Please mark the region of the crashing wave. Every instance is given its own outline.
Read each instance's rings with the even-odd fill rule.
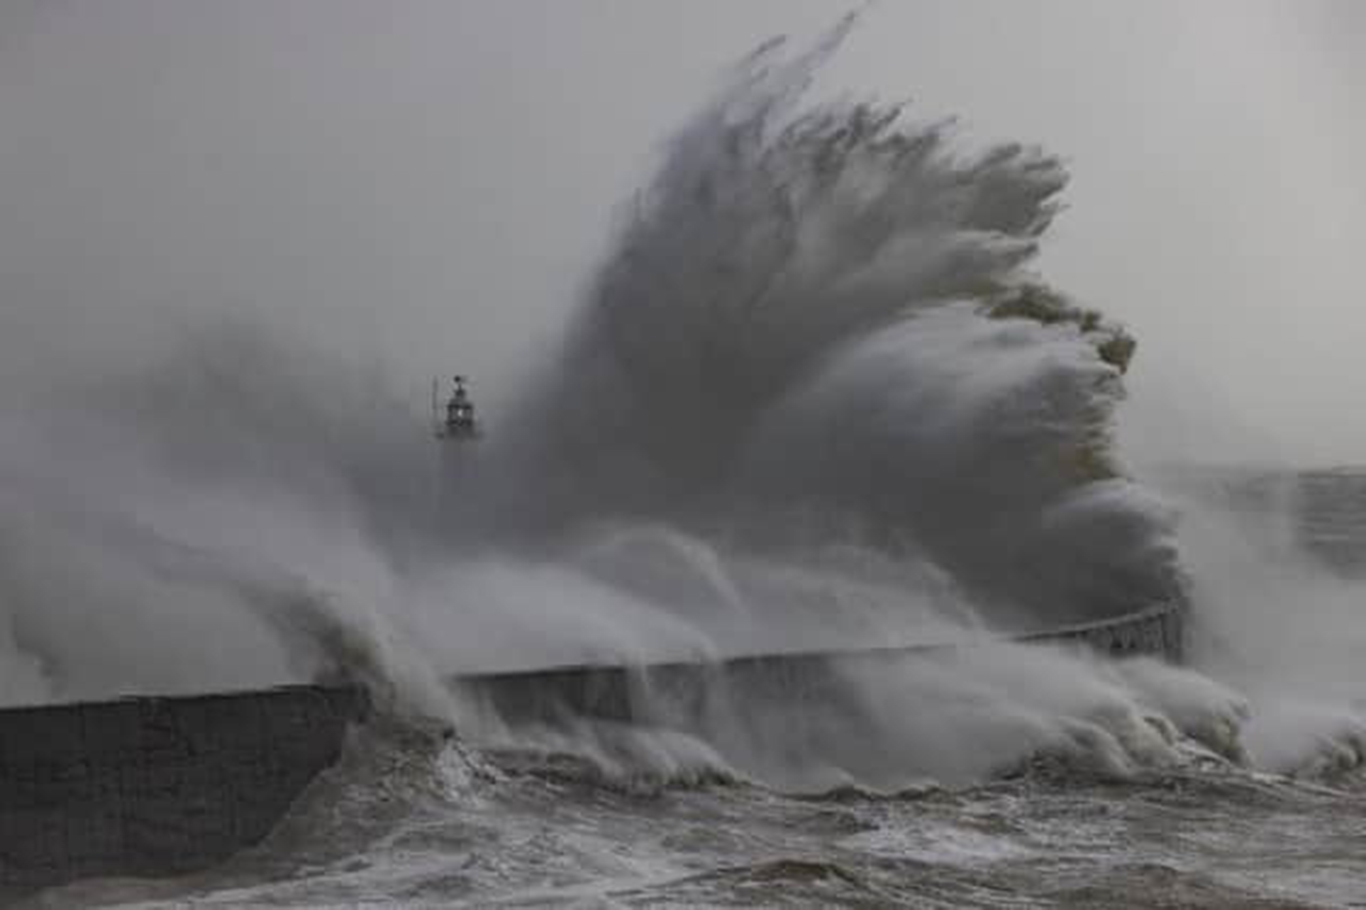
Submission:
[[[631,206],[615,247],[582,307],[561,359],[527,409],[533,442],[519,434],[516,445],[538,452],[536,500],[522,509],[559,528],[604,514],[670,521],[762,549],[808,544],[852,533],[884,550],[941,565],[995,618],[1019,622],[1102,616],[1179,595],[1169,516],[1124,479],[1110,442],[1111,419],[1134,343],[1123,330],[1049,289],[1027,268],[1056,212],[1067,177],[1061,162],[1037,149],[1005,144],[974,155],[961,152],[950,125],[906,123],[901,105],[837,102],[806,109],[799,103],[819,64],[840,44],[852,18],[807,53],[785,61],[781,41],[766,46],[740,64],[714,99],[674,139],[656,178]]]
[[[570,661],[612,637],[632,643],[632,657],[858,644],[983,622],[1016,628],[1114,614],[1180,595],[1169,513],[1124,478],[1109,439],[1132,342],[1118,327],[1046,288],[1029,268],[1067,179],[1057,158],[1014,144],[966,154],[949,124],[908,122],[900,105],[804,102],[806,88],[854,22],[848,19],[804,55],[772,42],[742,62],[670,144],[655,180],[637,197],[569,330],[562,354],[530,382],[524,402],[448,478],[459,508],[434,498],[430,441],[380,376],[256,326],[211,324],[151,363],[64,378],[28,411],[1,414],[19,444],[3,453],[6,535],[39,556],[1,564],[7,636],[28,658],[6,659],[7,673],[29,688],[56,692],[169,691],[211,684],[169,653],[159,658],[138,630],[155,626],[177,641],[213,636],[257,657],[227,660],[216,680],[275,682],[290,675],[288,656],[259,643],[263,633],[332,629],[312,607],[341,602],[384,619],[359,623],[416,639],[441,672],[459,671],[472,650],[512,662],[568,640]],[[185,546],[219,568],[203,577],[175,576],[134,528]],[[261,565],[300,581],[310,596],[264,597],[254,580]],[[68,632],[97,611],[107,645],[92,649]],[[60,519],[67,499],[111,528],[93,541],[83,522]],[[497,655],[471,642],[499,640]]]

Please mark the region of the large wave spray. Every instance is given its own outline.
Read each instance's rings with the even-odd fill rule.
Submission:
[[[804,562],[804,551],[841,541],[947,572],[988,618],[1018,623],[1109,615],[1179,594],[1166,516],[1121,476],[1109,444],[1109,426],[1131,344],[1123,332],[1047,290],[1026,268],[1057,207],[1066,176],[1060,162],[1037,150],[1008,145],[969,155],[958,150],[948,124],[904,124],[901,107],[843,102],[806,110],[798,105],[817,67],[842,39],[850,19],[807,54],[784,60],[781,42],[768,45],[739,65],[713,101],[673,140],[657,178],[630,208],[618,242],[573,326],[567,349],[528,411],[529,433],[511,444],[536,455],[534,492],[557,527],[602,515],[668,520],[699,534]]]
[[[772,42],[743,61],[668,145],[656,179],[626,209],[613,249],[574,313],[558,356],[530,367],[520,403],[496,415],[487,440],[437,455],[427,430],[382,368],[363,369],[271,327],[200,325],[153,359],[74,374],[0,415],[9,445],[0,455],[3,694],[7,702],[258,684],[346,671],[433,705],[444,674],[588,660],[629,660],[946,640],[980,625],[1009,630],[1114,614],[1184,595],[1169,511],[1127,478],[1110,439],[1132,342],[1121,329],[1048,288],[1029,267],[1067,179],[1057,159],[1020,145],[967,153],[949,124],[911,122],[897,105],[803,101],[814,74],[852,26],[847,20],[804,55]],[[869,727],[845,717],[812,719],[796,743],[760,723],[723,745],[725,760],[769,770],[772,750],[848,777],[896,783],[916,774],[987,774],[1038,746],[1114,740],[1115,764],[1171,748],[1154,716],[1168,717],[1227,754],[1243,702],[1221,687],[1179,672],[1138,665],[1119,670],[1053,652],[1007,647],[945,667],[930,664],[891,678],[851,679]],[[845,747],[861,733],[881,738],[890,767],[868,767]]]
[[[428,438],[382,377],[264,328],[211,324],[151,361],[75,375],[5,415],[7,434],[25,442],[6,450],[7,624],[27,698],[44,675],[57,693],[218,685],[299,673],[292,649],[265,644],[293,604],[326,602],[428,640],[443,672],[482,663],[808,647],[941,635],[942,626],[984,622],[1016,626],[1111,613],[1178,593],[1167,517],[1118,474],[1108,430],[1130,344],[1121,331],[1045,289],[1026,268],[1066,181],[1061,165],[1039,151],[1012,146],[964,155],[945,124],[905,125],[899,108],[847,103],[801,108],[802,93],[853,22],[848,19],[809,52],[788,57],[778,41],[749,56],[670,144],[656,180],[636,200],[555,361],[539,368],[522,403],[481,448],[454,453],[439,477]],[[217,666],[176,652],[209,638],[243,643]],[[90,616],[107,627],[97,648],[72,632]]]

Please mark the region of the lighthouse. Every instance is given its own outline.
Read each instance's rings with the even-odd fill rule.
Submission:
[[[433,381],[432,398],[433,422],[434,433],[438,439],[449,440],[471,440],[480,437],[480,428],[475,415],[475,409],[468,392],[468,381],[465,376],[457,375],[453,377],[453,389],[444,406],[444,416],[438,402],[438,385],[436,380]]]
[[[448,397],[442,402],[439,379],[433,377],[431,397],[431,429],[435,440],[431,480],[432,527],[438,534],[447,535],[477,525],[478,497],[473,496],[470,475],[475,470],[479,447],[475,444],[482,434],[482,426],[477,418],[465,375],[456,375]]]

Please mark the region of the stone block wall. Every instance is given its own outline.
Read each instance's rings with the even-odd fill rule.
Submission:
[[[98,876],[162,876],[206,868],[263,839],[313,778],[339,758],[348,724],[362,718],[369,705],[360,689],[299,686],[260,691],[184,697],[148,698],[0,710],[0,905],[37,888]],[[506,719],[556,719],[568,713],[633,722],[695,724],[724,700],[738,696],[762,705],[764,698],[826,704],[846,696],[839,668],[852,661],[895,662],[935,648],[887,648],[868,651],[767,655],[704,664],[680,663],[638,667],[574,667],[463,678],[454,681]],[[1113,619],[1027,636],[1026,640],[1076,642],[1113,655],[1147,654],[1180,659],[1183,612],[1179,606],[1164,606]]]
[[[133,698],[110,702],[0,710],[0,902],[35,888],[100,875],[166,875],[205,867],[263,839],[314,775],[338,759],[347,724],[364,713],[364,698],[358,690],[293,687],[261,691],[175,698]]]
[[[1161,657],[1173,662],[1180,662],[1183,656],[1185,609],[1180,603],[1153,607],[1119,618],[1076,625],[1022,637],[1023,641],[1054,642],[1072,642],[1085,645],[1102,653],[1118,657],[1142,655]]]
[[[553,723],[570,715],[626,722],[655,723],[692,728],[718,700],[742,699],[752,703],[772,702],[830,704],[847,697],[842,669],[890,664],[954,646],[924,646],[793,653],[734,658],[713,663],[683,662],[633,666],[582,666],[454,678],[453,683],[468,696],[472,705],[501,721]],[[1115,657],[1146,655],[1177,662],[1182,658],[1184,607],[1179,604],[1164,604],[1118,617],[1014,637],[1013,641],[1078,644]]]

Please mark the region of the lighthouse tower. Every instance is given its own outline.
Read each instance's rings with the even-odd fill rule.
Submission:
[[[453,390],[444,407],[444,414],[438,403],[438,385],[436,380],[433,381],[432,398],[433,424],[434,434],[438,439],[463,441],[477,439],[480,435],[480,427],[475,415],[475,409],[468,392],[468,380],[463,376],[458,375],[453,377]]]
[[[432,484],[433,522],[436,529],[453,530],[469,519],[472,506],[469,476],[475,465],[476,448],[474,444],[482,434],[482,427],[476,416],[466,377],[457,375],[453,379],[453,388],[443,405],[440,399],[440,382],[435,378],[432,383],[432,431],[435,438]]]

